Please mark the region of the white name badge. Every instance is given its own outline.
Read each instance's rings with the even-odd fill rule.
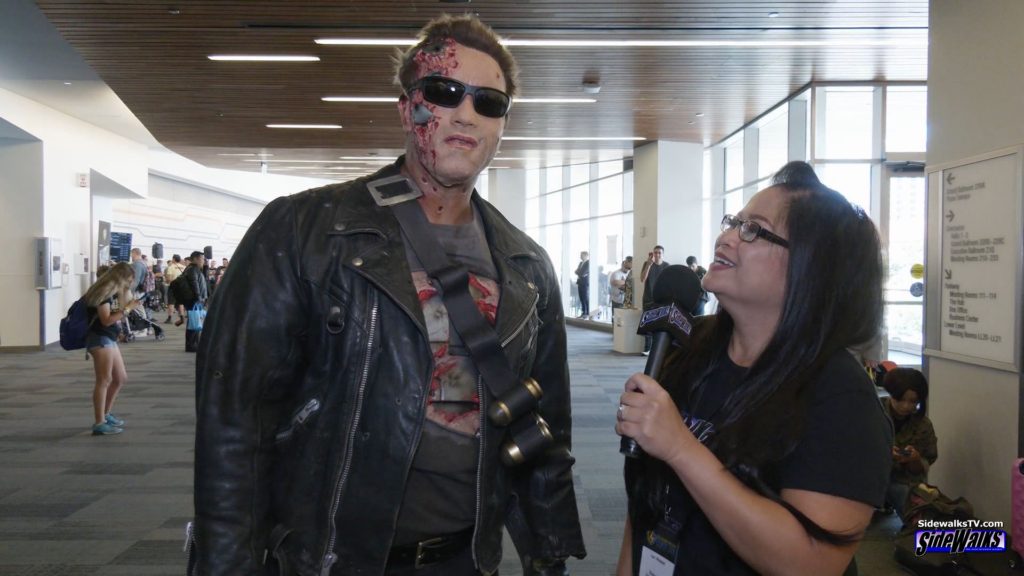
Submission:
[[[647,546],[643,546],[641,554],[639,576],[672,576],[675,569],[674,563],[670,561]]]

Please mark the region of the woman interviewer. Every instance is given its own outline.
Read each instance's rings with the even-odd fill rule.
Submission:
[[[117,344],[118,334],[117,323],[132,309],[139,305],[139,301],[134,299],[132,290],[135,277],[132,265],[122,262],[111,267],[99,277],[84,295],[90,322],[90,329],[86,337],[86,349],[94,360],[95,382],[93,394],[94,422],[92,435],[111,435],[123,432],[124,421],[110,412],[118,393],[127,381],[125,364]]]
[[[871,382],[846,348],[870,340],[878,330],[882,312],[882,268],[877,230],[865,214],[819,180],[807,163],[793,162],[780,169],[769,187],[757,193],[737,216],[726,215],[703,286],[720,301],[719,312],[697,325],[692,341],[667,358],[661,385],[640,373],[631,377],[621,398],[616,432],[636,439],[648,456],[627,461],[625,473],[630,509],[618,566],[619,576],[642,573],[715,575],[750,574],[840,575],[846,570],[875,507],[882,504],[889,478],[892,432]]]

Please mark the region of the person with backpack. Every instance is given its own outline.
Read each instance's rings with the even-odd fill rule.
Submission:
[[[164,323],[167,324],[171,322],[172,318],[172,313],[179,303],[175,295],[175,291],[171,286],[174,282],[184,271],[185,267],[179,254],[174,254],[171,261],[167,266],[164,272],[165,285],[168,287],[167,294],[167,317]],[[179,320],[177,324],[180,325],[183,321],[182,319],[184,315],[180,308],[178,311],[178,316]]]
[[[92,285],[83,297],[87,308],[89,330],[86,336],[85,348],[93,360],[96,379],[93,394],[94,424],[92,428],[92,435],[114,435],[123,432],[124,421],[110,412],[118,393],[127,382],[127,374],[123,358],[117,344],[118,330],[117,323],[141,303],[133,295],[135,275],[132,265],[122,262],[113,266]]]

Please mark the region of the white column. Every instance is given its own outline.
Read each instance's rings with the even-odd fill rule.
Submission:
[[[636,148],[634,152],[634,234],[632,250],[625,251],[634,255],[635,291],[638,306],[643,287],[638,276],[644,260],[656,244],[665,247],[665,260],[673,264],[684,264],[687,256],[700,254],[702,239],[702,193],[703,145],[696,143],[657,141]]]
[[[526,186],[526,171],[521,169],[493,169],[488,171],[489,175],[488,201],[493,205],[514,225],[521,230],[525,230]]]
[[[1024,76],[1019,55],[1024,52],[1024,3],[1014,0],[992,0],[985,2],[962,2],[955,0],[932,0],[929,4],[928,131],[927,162],[930,166],[959,160],[1004,147],[1024,143],[1024,119],[1020,112],[1021,95],[1024,91]],[[938,435],[939,457],[928,478],[948,494],[968,497],[980,519],[1003,521],[1008,527],[1011,515],[1010,472],[1013,461],[1023,452],[1021,432],[1022,375],[947,359],[931,357],[926,360],[930,386],[929,413]],[[929,295],[940,278],[932,262],[937,262],[941,225],[930,217],[928,229]],[[937,334],[941,313],[929,302],[925,334]],[[926,347],[938,349],[938,342],[927,336]],[[942,190],[929,190],[930,203]]]

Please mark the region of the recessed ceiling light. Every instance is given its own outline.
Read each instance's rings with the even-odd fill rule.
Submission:
[[[400,98],[391,96],[383,97],[372,97],[350,96],[327,96],[320,99],[326,102],[361,102],[386,103],[397,102]]]
[[[375,162],[386,162],[390,163],[392,161],[397,160],[397,156],[395,157],[386,157],[380,156],[373,155],[369,156],[346,156],[338,157],[342,160],[356,161]]]
[[[279,164],[287,164],[292,163],[301,164],[305,163],[306,164],[312,163],[317,164],[364,164],[368,161],[354,160],[321,160],[299,159],[268,159],[266,160],[242,160],[246,162],[263,162]]]
[[[234,157],[245,157],[256,156],[256,153],[218,153],[217,156]]]
[[[68,86],[72,85],[72,82],[66,81],[62,83],[66,86]]]
[[[505,136],[501,140],[512,141],[640,141],[647,139],[643,137],[557,137],[536,137],[514,136]]]
[[[688,125],[692,125],[695,124],[695,121],[692,120],[687,122]]]
[[[928,39],[922,35],[913,37],[890,39],[856,38],[817,40],[627,40],[559,40],[535,39],[506,39],[501,42],[506,46],[545,47],[565,47],[569,48],[586,47],[740,47],[747,48],[770,47],[857,47],[865,46],[912,47],[928,46]],[[410,46],[417,42],[413,39],[325,38],[315,39],[316,44],[327,45],[372,46]]]
[[[257,62],[317,62],[321,60],[318,56],[295,55],[208,55],[208,59],[214,61],[234,61]]]
[[[779,15],[779,13],[774,11],[773,12],[769,12],[767,16],[770,18],[777,18]]]
[[[703,112],[699,112],[694,115],[697,117],[703,117],[705,114]]]
[[[513,98],[513,103],[543,103],[547,104],[562,103],[596,103],[597,101],[591,98]]]
[[[296,129],[340,129],[343,127],[337,124],[267,124],[266,127],[271,128]]]

